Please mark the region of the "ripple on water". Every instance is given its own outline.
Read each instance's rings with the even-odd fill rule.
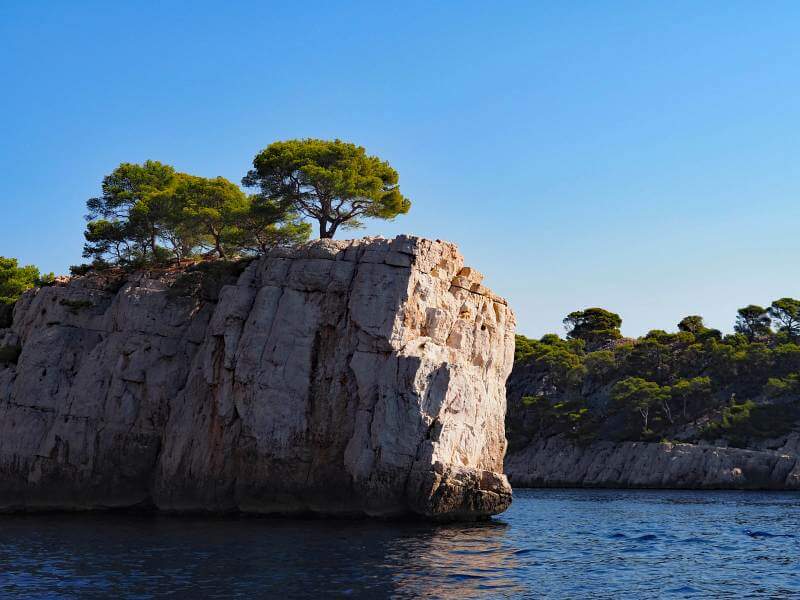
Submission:
[[[796,537],[792,534],[780,533],[772,533],[764,531],[755,531],[745,530],[744,533],[748,536],[752,538],[773,538],[780,537],[791,538]]]
[[[313,598],[339,595],[362,598],[629,597],[800,597],[800,554],[795,532],[800,528],[800,494],[576,490],[517,490],[510,510],[490,524],[443,526],[387,522],[255,519],[174,519],[150,516],[78,515],[0,516],[0,596],[107,598],[111,596],[149,598],[164,596]]]

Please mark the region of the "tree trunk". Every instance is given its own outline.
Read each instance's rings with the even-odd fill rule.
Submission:
[[[670,423],[674,423],[671,413],[671,409],[669,405],[668,401],[664,400],[662,403],[663,408],[666,416]]]
[[[218,236],[214,236],[215,250],[220,258],[225,258],[225,254],[221,245],[220,239]]]
[[[332,225],[330,229],[327,227],[327,223],[328,223],[326,219],[319,219],[319,235],[320,239],[332,239],[335,232],[335,226]]]

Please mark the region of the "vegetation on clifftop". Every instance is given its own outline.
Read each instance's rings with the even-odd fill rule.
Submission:
[[[262,252],[274,246],[295,244],[308,238],[311,228],[287,207],[256,196],[248,196],[236,185],[221,177],[205,178],[177,172],[173,167],[156,161],[147,161],[142,164],[123,163],[103,180],[101,196],[89,199],[83,257],[92,259],[94,266],[115,265],[133,268],[194,257],[201,253],[209,253],[219,258],[226,258],[232,255]]]
[[[38,268],[32,265],[19,266],[17,259],[4,257],[0,256],[0,304],[13,304],[21,295],[25,291],[37,285],[51,281],[54,277],[52,273],[48,274],[41,274]]]
[[[53,273],[41,274],[38,268],[32,265],[19,266],[17,259],[0,256],[0,328],[8,326],[10,322],[13,305],[26,290],[38,285],[45,284],[53,280]]]
[[[282,206],[287,205],[302,215],[318,223],[320,238],[333,238],[338,228],[359,228],[363,218],[391,219],[410,210],[410,201],[400,193],[398,173],[386,162],[375,156],[369,156],[363,147],[337,140],[304,139],[275,142],[254,157],[253,167],[241,181],[246,186],[259,188],[261,198]]]
[[[694,315],[681,320],[675,333],[655,329],[639,339],[622,338],[619,330],[622,320],[610,311],[594,308],[572,313],[566,318],[567,340],[551,333],[538,340],[517,336],[515,370],[510,381],[511,436],[563,433],[580,440],[605,439],[619,440],[700,439],[727,439],[730,443],[744,445],[748,439],[778,436],[790,430],[800,416],[800,301],[783,297],[766,308],[752,305],[739,309],[734,334],[726,335],[705,326],[701,317]]]
[[[191,258],[203,254],[226,258],[263,253],[276,246],[294,245],[309,239],[311,227],[302,217],[318,222],[320,238],[332,238],[339,227],[359,227],[363,218],[391,219],[410,210],[410,201],[399,192],[398,174],[388,163],[368,154],[363,147],[337,140],[302,139],[275,142],[259,153],[242,183],[259,191],[249,196],[234,183],[222,177],[208,178],[177,172],[173,166],[150,160],[141,164],[123,163],[103,179],[101,195],[87,200],[88,215],[83,256],[91,260],[93,267],[116,266],[135,268]]]

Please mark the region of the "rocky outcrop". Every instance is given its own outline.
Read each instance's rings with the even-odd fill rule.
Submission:
[[[792,434],[779,448],[752,450],[717,446],[673,443],[621,442],[596,442],[581,446],[559,437],[540,439],[507,457],[505,465],[507,475],[514,486],[525,487],[653,488],[674,489],[800,489],[800,435]]]
[[[239,267],[216,262],[183,271],[78,277],[27,293],[16,306],[11,327],[0,331],[0,509],[13,510],[149,507],[170,511],[229,511],[386,516],[412,514],[441,519],[482,518],[505,510],[512,494],[503,472],[505,395],[504,384],[513,360],[514,315],[503,300],[480,285],[480,274],[466,267],[454,244],[402,236],[393,240],[317,241],[291,251],[279,250]]]

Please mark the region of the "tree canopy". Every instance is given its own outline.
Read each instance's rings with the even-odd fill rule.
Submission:
[[[14,304],[25,291],[35,286],[52,281],[54,277],[52,273],[42,275],[38,268],[32,265],[19,266],[17,258],[0,257],[0,328],[10,326]]]
[[[738,333],[745,335],[751,342],[759,338],[768,336],[771,332],[771,319],[766,308],[752,304],[745,307],[738,309],[734,330]]]
[[[800,300],[786,297],[773,301],[768,310],[769,316],[774,320],[779,331],[783,331],[796,340],[800,335]]]
[[[338,140],[302,139],[274,142],[255,156],[252,168],[241,181],[246,186],[259,189],[251,196],[224,177],[207,178],[180,172],[170,165],[154,160],[137,163],[122,163],[103,179],[101,194],[87,201],[84,255],[95,266],[112,265],[135,267],[194,257],[202,253],[220,258],[265,252],[276,246],[293,245],[308,240],[312,227],[303,218],[318,222],[320,238],[332,238],[339,228],[357,228],[367,218],[391,219],[410,210],[410,201],[400,193],[398,173],[385,161],[367,154],[363,147]]]
[[[43,282],[49,281],[53,279],[53,273],[42,275],[37,267],[31,265],[19,266],[17,258],[9,258],[0,256],[0,304],[5,305],[10,305],[16,302],[25,291]]]
[[[363,147],[338,140],[309,139],[275,141],[254,157],[253,167],[242,180],[243,186],[259,188],[262,199],[291,207],[302,215],[318,222],[320,238],[333,238],[339,227],[354,228],[361,226],[364,218],[392,219],[398,215],[407,213],[412,203],[400,193],[398,173],[385,161],[367,154]]]
[[[103,180],[101,196],[89,199],[84,257],[93,259],[98,264],[110,263],[126,266],[133,266],[172,259],[180,260],[201,252],[212,252],[222,259],[233,253],[265,251],[270,247],[303,241],[308,237],[310,230],[287,205],[266,204],[260,198],[248,196],[237,186],[223,177],[205,178],[177,172],[173,167],[156,161],[147,161],[143,164],[123,163]]]
[[[621,337],[620,328],[622,320],[619,315],[601,308],[589,308],[572,312],[563,320],[569,339],[579,339],[585,341],[588,350],[595,350],[608,343]]]
[[[509,409],[511,428],[536,426],[540,431],[562,432],[580,439],[649,440],[675,435],[686,435],[709,439],[724,437],[734,444],[742,444],[754,436],[779,436],[800,419],[800,300],[784,297],[770,304],[768,309],[752,304],[737,311],[735,333],[727,335],[706,326],[698,314],[681,319],[676,332],[653,330],[638,339],[620,338],[621,319],[615,313],[598,308],[575,311],[564,320],[568,330],[567,340],[550,333],[537,340],[517,336],[514,368],[525,388],[519,393],[516,382],[509,383]]]

